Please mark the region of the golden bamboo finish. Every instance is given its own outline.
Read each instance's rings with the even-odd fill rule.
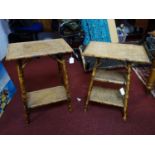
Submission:
[[[68,110],[71,112],[72,111],[71,98],[69,91],[69,84],[68,75],[66,67],[65,59],[61,58],[63,59],[57,59],[58,66],[60,75],[61,76],[61,80],[62,80],[66,90],[68,102]]]
[[[112,89],[96,87],[94,86],[93,88],[93,82],[96,80],[97,70],[98,72],[97,68],[99,63],[99,59],[98,59],[93,69],[92,76],[91,74],[91,79],[88,91],[87,99],[85,105],[84,111],[87,111],[88,109],[89,100],[90,101],[92,101],[105,104],[117,106],[123,108],[123,119],[126,120],[127,118],[128,101],[129,95],[131,76],[131,63],[128,63],[127,66],[127,75],[125,79],[121,79],[123,83],[117,83],[118,84],[124,85],[125,83],[125,94],[124,99],[122,96],[122,100],[121,100],[119,92],[114,89],[114,90]],[[117,82],[113,81],[110,80],[115,77],[109,77],[110,83],[115,83]],[[103,81],[101,82],[107,82],[107,79],[102,79]],[[106,74],[103,70],[103,73],[101,74]],[[114,76],[118,74],[115,74],[111,76]],[[116,81],[118,80],[117,78]],[[118,98],[118,102],[117,100]],[[111,94],[108,94],[109,93]]]
[[[150,91],[154,88],[155,84],[155,60],[154,58],[152,65],[152,66],[148,80],[147,85],[147,89]]]
[[[26,94],[33,94],[33,92],[26,92],[24,77],[24,70],[25,66],[27,63],[27,61],[25,60],[18,60],[17,63],[17,67],[18,75],[21,91],[22,103],[23,101],[24,106],[26,122],[29,124],[30,123],[30,119],[29,114],[31,107],[32,109],[31,104],[29,108],[28,105],[31,103],[28,103],[28,101],[31,102],[30,97],[34,100],[34,96],[32,96],[34,95],[30,96]],[[61,77],[61,79],[63,83],[65,90],[66,99],[68,100],[68,110],[71,111],[72,111],[71,99],[69,91],[69,85],[67,71],[66,66],[65,59],[62,58],[60,59],[57,58],[56,60],[57,60],[59,70],[59,74]],[[42,106],[38,103],[36,104]],[[60,99],[60,100],[64,100],[65,98],[64,99]],[[43,96],[42,92],[41,95],[42,96]],[[38,101],[39,102],[42,102],[40,101],[42,100]],[[53,88],[56,89],[56,88],[57,87]],[[37,91],[40,92],[42,91]],[[44,90],[45,92],[45,89]],[[60,94],[61,96],[61,93]],[[52,104],[52,101],[51,102]]]
[[[125,92],[124,103],[124,107],[123,112],[124,110],[123,119],[126,120],[127,118],[127,114],[128,104],[129,92],[130,88],[131,74],[131,65],[130,62],[127,66],[128,71],[126,72],[128,72],[127,76],[126,85]]]
[[[68,76],[66,66],[65,60],[63,58],[62,63],[63,77],[64,81],[64,85],[67,93],[68,103],[68,110],[71,112],[72,111],[71,98],[69,91],[69,87]]]
[[[20,86],[21,92],[22,101],[24,105],[25,114],[26,122],[28,125],[30,123],[29,112],[27,105],[27,97],[25,85],[24,76],[23,65],[22,60],[18,60],[17,63],[17,69]]]
[[[61,82],[64,84],[63,79],[63,74],[62,67],[63,63],[62,65],[62,60],[57,58],[56,60],[57,60],[58,69],[60,77]]]
[[[33,60],[31,59],[22,59],[22,69],[24,69],[29,62]]]
[[[84,109],[85,113],[88,109],[88,106],[91,92],[93,86],[94,78],[96,74],[97,67],[99,63],[99,59],[97,59],[95,63],[95,65],[92,72],[90,84],[88,89],[88,93],[85,105]]]

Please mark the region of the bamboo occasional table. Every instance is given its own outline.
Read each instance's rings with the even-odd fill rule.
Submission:
[[[45,105],[55,103],[61,101],[67,100],[68,102],[68,108],[70,112],[72,109],[71,105],[71,101],[69,92],[68,77],[66,67],[65,60],[62,56],[67,53],[70,53],[74,50],[62,39],[54,39],[52,40],[35,41],[27,42],[15,43],[9,44],[8,51],[8,53],[6,57],[6,60],[16,60],[17,62],[17,68],[18,74],[21,90],[22,100],[24,105],[26,120],[28,124],[30,121],[30,116],[29,118],[30,111],[33,107],[34,108]],[[57,60],[59,70],[59,74],[60,72],[63,83],[63,85],[58,86],[30,92],[27,92],[26,90],[24,78],[24,69],[29,60],[36,57],[41,57],[43,56],[49,56]]]
[[[103,104],[111,105],[123,108],[123,119],[126,120],[127,118],[127,112],[128,102],[130,83],[131,73],[131,69],[132,63],[136,62],[137,63],[150,63],[150,61],[143,46],[125,44],[111,43],[98,42],[92,41],[87,47],[83,53],[84,56],[94,57],[98,59],[96,59],[96,63],[93,69],[90,83],[87,98],[85,105],[85,111],[87,111],[89,101],[97,102]],[[125,61],[127,65],[127,72],[128,73],[109,70],[98,69],[98,66],[101,58],[104,59],[108,59]],[[122,85],[125,87],[125,94],[123,97],[120,93],[119,90],[115,89],[99,87],[97,86],[93,86],[94,81],[105,82],[117,84]]]

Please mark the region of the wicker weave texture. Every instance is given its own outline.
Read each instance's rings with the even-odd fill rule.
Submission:
[[[25,42],[15,43],[9,44],[8,49],[8,53],[6,57],[6,60],[12,60],[28,58],[36,57],[41,56],[51,55],[65,53],[69,53],[73,51],[73,49],[68,45],[64,39],[54,39],[52,40],[34,41],[29,42]]]
[[[109,72],[109,70],[97,69],[96,74],[94,78],[94,80],[102,82],[108,82],[118,84],[125,84],[126,82],[126,75],[122,73],[124,72],[119,72],[110,70]]]
[[[87,47],[84,52],[83,55],[86,56],[102,58],[105,58],[118,60],[134,62],[145,63],[150,63],[150,61],[145,50],[143,46],[138,45],[124,44],[112,43],[98,42],[92,41]]]
[[[90,97],[90,101],[98,102],[104,104],[105,104],[116,106],[121,107],[125,106],[123,104],[123,98],[120,94],[118,90],[113,89],[105,88],[94,86],[92,89],[92,91]]]
[[[31,92],[27,93],[28,101],[28,107],[30,108],[34,108],[40,106],[49,104],[54,103],[61,101],[67,100],[67,96],[66,91],[64,87],[65,86],[56,86],[58,87],[48,88],[44,89]]]

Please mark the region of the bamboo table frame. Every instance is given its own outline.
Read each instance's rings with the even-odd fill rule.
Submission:
[[[67,53],[70,53],[74,50],[62,39],[52,39],[54,40],[33,41],[29,42],[25,42],[9,44],[8,51],[8,53],[6,57],[6,60],[16,60],[17,62],[17,67],[18,75],[21,91],[22,100],[24,105],[25,114],[26,122],[30,124],[30,110],[37,107],[66,100],[68,101],[68,110],[70,111],[72,110],[70,93],[69,92],[69,87],[67,71],[66,67],[65,60],[62,56]],[[63,84],[64,85],[60,86],[49,88],[44,89],[31,92],[27,92],[26,90],[24,76],[24,69],[29,60],[36,57],[40,57],[43,56],[48,56],[53,57],[57,61],[59,72],[60,73]]]
[[[92,72],[91,79],[88,90],[88,93],[86,101],[84,110],[87,111],[88,107],[89,101],[93,101],[124,108],[123,109],[123,119],[126,120],[127,118],[127,114],[128,102],[130,85],[131,77],[131,69],[132,63],[136,62],[137,63],[150,63],[150,61],[145,50],[143,46],[125,44],[111,43],[98,42],[92,41],[87,47],[83,53],[83,56],[85,56],[93,57],[97,58],[95,65]],[[124,77],[119,74],[113,73],[109,73],[105,71],[103,72],[102,70],[102,75],[98,74],[98,78],[96,73],[98,65],[101,58],[104,59],[109,59],[125,61],[127,64],[127,75],[125,79],[126,81],[127,82],[121,81]],[[121,99],[116,91],[112,91],[109,89],[103,89],[103,90],[97,87],[92,88],[94,87],[93,86],[94,81],[107,82],[121,84],[125,84],[126,86],[125,91],[125,95],[123,99]],[[110,76],[107,76],[108,74],[112,76],[112,81]],[[109,94],[114,92],[114,95]],[[107,74],[106,76],[103,74]],[[115,102],[117,103],[112,103]]]
[[[149,77],[147,83],[147,85],[146,86],[149,91],[153,90],[155,86],[155,58],[152,63],[152,65]]]

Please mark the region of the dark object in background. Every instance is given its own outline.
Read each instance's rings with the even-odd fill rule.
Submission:
[[[153,60],[155,57],[155,37],[151,36],[147,36],[146,39],[145,43],[144,41],[144,46],[147,52],[150,59]]]
[[[9,37],[9,42],[12,43],[16,42],[31,41],[39,39],[37,37],[37,35],[38,33],[43,31],[43,26],[42,24],[38,22],[34,22],[33,20],[23,19],[13,19],[9,20],[9,25],[12,32],[9,36],[8,39]]]
[[[20,19],[16,20],[18,19],[14,20],[10,20],[9,23],[10,28],[12,32],[30,32],[35,33],[42,32],[43,30],[43,25],[39,22],[33,22],[33,20],[26,19],[24,20]]]
[[[26,33],[10,33],[8,37],[9,41],[9,43],[23,42],[27,41],[31,41],[35,40],[35,38],[34,34]]]
[[[141,44],[143,41],[145,37],[147,29],[148,29],[148,25],[149,21],[145,19],[119,19],[115,20],[116,22],[117,27],[118,27],[122,24],[126,27],[127,33],[126,42],[135,43]]]
[[[49,32],[42,32],[38,33],[38,40],[42,40],[51,39],[57,39],[62,37],[58,34],[59,33],[53,32],[55,33]]]
[[[58,32],[59,30],[59,20],[57,19],[52,19],[51,27],[53,32]]]
[[[73,53],[73,57],[79,61],[83,61],[81,59],[80,51],[79,50],[79,46],[83,44],[84,34],[83,30],[82,32],[81,24],[81,20],[73,19],[75,20],[71,19],[65,19],[61,20],[57,20],[59,21],[59,26],[58,31],[61,37],[66,40],[67,43],[74,49]]]
[[[52,20],[52,29],[54,32],[58,32],[57,36],[61,37],[62,38],[74,49],[73,53],[73,57],[79,61],[81,61],[81,57],[80,52],[78,48],[79,48],[79,46],[83,44],[84,34],[84,33],[81,28],[81,20],[77,19],[61,19],[57,20]]]
[[[84,33],[81,28],[81,22],[82,21],[78,20],[73,19],[75,20],[69,19],[62,19],[64,20],[59,20],[59,32],[62,38],[64,38],[72,48],[78,48],[83,42],[84,37]]]

